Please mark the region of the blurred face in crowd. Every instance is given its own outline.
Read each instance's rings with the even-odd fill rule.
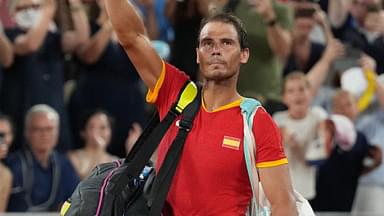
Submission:
[[[240,69],[240,64],[248,62],[249,50],[246,48],[242,50],[240,46],[239,36],[234,26],[231,24],[218,21],[213,21],[206,24],[201,30],[198,43],[198,48],[196,48],[197,54],[197,62],[199,65],[202,76],[208,81],[213,80],[217,81],[226,80],[232,78],[236,80]]]
[[[315,24],[314,14],[315,12],[315,8],[313,3],[303,2],[296,2],[294,5],[293,3],[294,11],[295,18],[294,23],[293,34],[298,37],[304,37],[309,36],[309,35],[313,28]]]
[[[22,28],[23,29],[28,29],[34,26],[35,22],[36,23],[40,17],[41,13],[40,6],[41,8],[41,0],[13,0],[14,2],[12,7],[13,9],[15,21],[18,27]]]
[[[112,131],[111,130],[111,125],[108,117],[105,113],[99,112],[92,115],[87,122],[87,123],[83,132],[82,131],[82,135],[85,140],[87,145],[91,145],[96,147],[100,147],[104,149],[105,149],[108,143],[110,142],[111,138]]]
[[[343,115],[347,117],[352,121],[354,121],[357,117],[359,113],[357,105],[357,102],[354,96],[350,93],[346,91],[341,91],[337,93],[336,93],[333,99],[333,113]]]
[[[33,151],[44,152],[48,152],[52,151],[55,147],[57,143],[59,132],[59,126],[58,121],[52,113],[40,112],[32,114],[28,122],[26,122],[26,138],[30,146]]]
[[[13,136],[12,127],[9,121],[2,119],[0,121],[0,135],[1,133],[0,142],[0,159],[4,159],[7,156],[9,148],[12,143],[13,139]]]
[[[309,83],[304,79],[306,78],[298,77],[291,77],[293,78],[288,78],[285,82],[284,90],[283,95],[283,101],[289,109],[290,113],[292,113],[300,115],[304,115],[306,114],[310,104],[311,96],[310,88]]]
[[[0,120],[0,133],[1,133],[3,137],[2,139],[2,143],[0,144],[5,144],[9,147],[10,146],[12,142],[14,137],[13,136],[12,127],[10,123],[6,120]]]
[[[368,14],[368,13],[377,12],[381,9],[381,0],[353,0],[352,6],[350,10],[350,11],[352,15],[356,20],[360,26],[364,26],[364,22]]]

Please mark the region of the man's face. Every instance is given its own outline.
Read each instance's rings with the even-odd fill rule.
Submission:
[[[237,32],[233,25],[221,22],[211,22],[206,24],[200,32],[199,47],[196,49],[197,53],[197,62],[200,67],[201,74],[207,81],[212,80],[220,81],[229,79],[237,76],[239,72],[241,64],[247,62],[249,55],[249,50],[247,49],[241,50]]]
[[[26,127],[26,138],[29,143],[32,150],[41,152],[52,151],[56,145],[58,137],[58,124],[57,119],[55,119],[53,115],[48,113],[36,113],[31,116],[30,122]]]
[[[380,6],[381,2],[380,1],[382,0],[353,0],[352,6],[350,10],[350,11],[352,15],[356,20],[359,24],[359,25],[363,26],[365,19],[367,16],[369,12],[373,12],[373,9],[381,8]]]

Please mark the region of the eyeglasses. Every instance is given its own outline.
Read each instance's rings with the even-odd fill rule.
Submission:
[[[30,128],[29,126],[29,130],[33,133],[38,133],[47,132],[51,132],[55,130],[55,127],[51,126],[43,127],[35,127],[31,126]]]

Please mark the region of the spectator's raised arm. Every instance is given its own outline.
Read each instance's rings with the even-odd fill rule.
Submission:
[[[9,66],[13,63],[13,49],[12,45],[8,39],[3,32],[1,20],[0,23],[0,66],[8,67]]]
[[[286,29],[285,29],[279,24],[277,20],[277,16],[273,7],[272,0],[251,0],[251,4],[254,9],[262,18],[264,22],[267,26],[267,37],[268,43],[273,53],[277,56],[282,60],[285,61],[288,57],[291,51],[292,38],[290,32]]]
[[[41,5],[41,14],[38,21],[31,28],[27,29],[26,33],[20,35],[15,39],[14,46],[14,50],[15,54],[22,55],[27,55],[35,52],[40,49],[47,34],[49,26],[52,22],[55,13],[57,8],[56,2],[53,0],[44,0]],[[21,13],[23,12],[18,12]]]
[[[328,2],[328,13],[331,25],[333,27],[337,28],[342,26],[345,22],[347,18],[349,13],[349,9],[351,2],[351,0],[331,0],[329,1]]]
[[[80,0],[68,0],[70,9],[70,14],[72,18],[74,25],[74,30],[68,31],[63,34],[62,43],[63,51],[66,52],[72,52],[76,50],[84,43],[88,40],[90,33],[88,21],[87,16],[83,8],[83,6]]]
[[[108,14],[109,14],[112,25],[113,26],[121,44],[124,48],[141,77],[146,85],[151,89],[155,87],[157,80],[160,75],[162,68],[162,61],[151,45],[150,41],[146,34],[145,28],[143,22],[130,2],[126,0],[107,0],[105,2]]]

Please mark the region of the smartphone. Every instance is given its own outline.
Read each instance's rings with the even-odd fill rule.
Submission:
[[[345,56],[341,58],[334,61],[333,64],[333,71],[334,69],[337,73],[341,73],[346,70],[353,67],[360,67],[359,60],[363,52],[359,49],[348,44],[345,44],[344,49],[345,47]]]
[[[307,7],[309,8],[299,8],[295,9],[294,14],[295,18],[304,17],[313,17],[313,15],[316,11],[316,9],[312,7]]]

